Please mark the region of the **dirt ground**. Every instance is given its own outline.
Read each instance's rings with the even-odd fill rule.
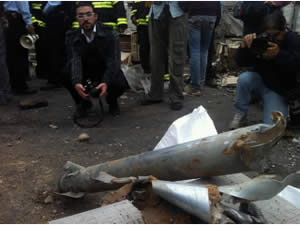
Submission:
[[[7,106],[0,106],[0,203],[1,207],[0,214],[0,223],[46,223],[51,220],[56,219],[98,207],[104,193],[90,194],[79,200],[65,199],[54,194],[58,177],[63,173],[63,165],[69,160],[83,166],[87,166],[152,150],[172,122],[178,118],[190,112],[200,105],[204,106],[215,123],[218,132],[226,131],[233,112],[233,95],[223,89],[206,88],[203,95],[199,97],[192,97],[186,96],[183,109],[179,111],[171,111],[166,99],[164,103],[151,106],[140,106],[137,102],[139,95],[129,91],[120,99],[121,115],[115,118],[106,113],[104,121],[96,128],[84,129],[74,125],[71,118],[74,108],[72,100],[66,90],[62,89],[40,92],[36,95],[48,100],[49,106],[44,108],[28,110],[22,110],[18,109],[18,102],[25,97],[17,97]],[[289,169],[289,172],[293,172],[299,164],[300,150],[299,144],[295,138],[293,143],[291,138],[283,141],[279,146],[285,156],[273,156],[267,163],[272,170]],[[261,107],[251,106],[249,117],[252,124],[260,122],[261,115]],[[91,138],[88,142],[79,143],[76,138],[85,131]],[[34,80],[29,83],[38,88],[45,82],[40,80]]]

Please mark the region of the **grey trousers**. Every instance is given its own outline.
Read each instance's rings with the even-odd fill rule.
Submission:
[[[149,24],[149,29],[151,48],[151,66],[152,70],[151,83],[151,88],[149,96],[152,100],[162,100],[163,98],[164,79],[165,69],[169,68],[170,77],[169,96],[171,102],[182,102],[184,98],[183,93],[183,76],[187,47],[187,19],[186,15],[176,18],[172,18],[169,12],[166,8],[161,14],[158,20],[157,20],[152,17]]]
[[[6,48],[5,39],[2,26],[0,23],[0,105],[3,104],[7,104],[11,95],[11,89],[9,76],[6,59]]]

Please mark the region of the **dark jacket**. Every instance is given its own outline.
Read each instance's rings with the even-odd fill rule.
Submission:
[[[83,34],[81,33],[81,29],[77,29],[67,32],[66,36],[67,66],[68,70],[70,71],[72,84],[83,83],[83,72],[89,70],[89,68],[84,68],[85,64],[84,62],[97,60],[97,67],[99,71],[98,76],[98,81],[107,83],[109,86],[114,80],[118,79],[120,68],[120,45],[119,38],[116,32],[111,29],[106,27],[99,23],[96,23],[96,34],[94,39],[92,43],[88,44]],[[96,60],[93,54],[91,55],[86,54],[88,49],[92,49],[97,56]]]
[[[143,1],[134,1],[133,4],[130,16],[131,16],[131,19],[134,16],[136,20],[138,26],[142,25],[143,26],[147,26],[148,24],[149,18],[149,14],[148,16],[150,9],[151,5],[147,2]]]
[[[287,96],[287,92],[294,88],[298,86],[297,80],[297,76],[300,71],[300,37],[295,33],[290,31],[287,32],[284,40],[281,44],[279,54],[275,58],[271,60],[267,60],[256,58],[252,53],[250,49],[246,48],[242,48],[238,49],[236,56],[236,61],[239,66],[246,67],[253,67],[255,72],[258,72],[261,76],[263,80],[265,85],[270,89],[274,91],[283,96]]]
[[[179,5],[186,13],[188,13],[189,18],[190,17],[199,15],[204,16],[216,16],[217,18],[216,24],[218,24],[221,17],[221,5],[220,1],[181,1],[180,0]]]

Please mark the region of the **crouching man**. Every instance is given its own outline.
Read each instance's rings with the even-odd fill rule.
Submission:
[[[271,14],[266,16],[262,22],[259,34],[249,34],[244,37],[241,47],[238,51],[236,57],[237,64],[240,66],[250,67],[252,69],[240,75],[238,81],[236,95],[235,108],[236,112],[230,125],[230,129],[235,129],[246,125],[248,108],[251,95],[257,96],[261,98],[264,105],[263,122],[267,124],[272,124],[271,116],[271,112],[276,111],[280,111],[286,119],[289,113],[288,109],[290,100],[290,91],[299,89],[299,85],[297,77],[300,72],[300,37],[294,32],[287,30],[285,18],[280,11],[276,11]]]
[[[120,67],[120,47],[118,35],[111,29],[103,26],[97,22],[98,17],[94,10],[93,6],[87,2],[80,2],[76,7],[76,17],[80,25],[80,29],[74,29],[66,33],[67,68],[70,78],[65,84],[76,104],[76,111],[73,117],[82,117],[88,109],[92,107],[89,92],[85,87],[89,81],[98,90],[99,98],[106,95],[106,100],[109,106],[109,112],[114,116],[121,114],[117,98],[122,95],[124,91],[128,88],[128,84]]]

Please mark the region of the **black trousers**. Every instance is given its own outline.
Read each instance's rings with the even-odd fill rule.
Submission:
[[[210,45],[208,51],[207,63],[206,74],[206,81],[217,78],[216,77],[216,73],[213,68],[212,66],[213,58],[214,54],[215,56],[215,48],[214,44],[215,34],[215,29],[214,27],[212,34]]]
[[[122,71],[120,69],[119,74],[118,79],[117,79],[111,83],[108,87],[106,98],[106,100],[109,105],[112,104],[116,104],[117,102],[118,97],[120,97],[128,88],[129,90],[129,86],[125,77]],[[64,76],[63,83],[66,89],[68,90],[72,97],[74,101],[77,105],[83,103],[83,105],[86,100],[85,100],[81,98],[71,82],[70,75],[68,74],[64,74]],[[85,76],[83,79],[82,84],[85,85],[87,80],[91,78],[92,77]]]
[[[48,59],[49,63],[48,76],[48,83],[57,84],[59,84],[63,82],[63,70],[65,63],[66,65],[65,44],[65,33],[66,29],[65,28],[64,20],[59,14],[56,18],[52,16],[51,18],[47,18],[46,20],[47,26],[46,30],[48,42]]]
[[[149,37],[148,26],[141,25],[137,27],[138,40],[139,48],[140,59],[142,67],[144,71],[144,73],[151,73],[150,60],[150,46]]]
[[[21,15],[16,13],[7,13],[6,14],[9,25],[8,29],[6,31],[7,56],[7,62],[11,85],[13,90],[21,91],[27,89],[28,87],[26,83],[26,79],[29,75],[28,58],[28,50],[23,48],[19,42],[21,36],[27,33],[25,25]]]
[[[51,59],[48,58],[49,54],[48,54],[50,49],[49,46],[49,40],[48,36],[46,32],[46,28],[44,27],[37,26],[35,29],[35,32],[39,35],[39,39],[37,40],[35,44],[36,49],[37,69],[36,67],[37,77],[42,78],[48,78],[49,74],[50,75],[49,71],[50,67],[50,63]]]

